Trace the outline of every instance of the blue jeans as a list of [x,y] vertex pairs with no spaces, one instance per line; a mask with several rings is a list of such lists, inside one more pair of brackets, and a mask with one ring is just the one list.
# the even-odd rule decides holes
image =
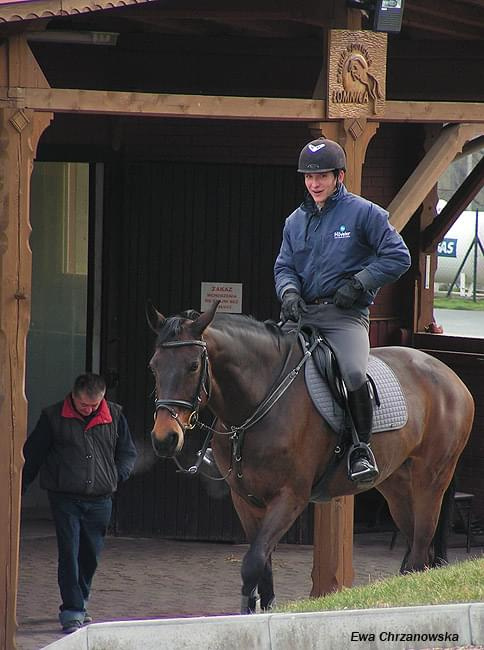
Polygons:
[[83,623],[92,580],[98,564],[98,559],[103,546],[112,511],[112,497],[102,498],[98,500],[88,501],[49,491],[48,496],[56,530],[58,550],[58,583],[62,600],[59,617],[62,626],[68,621],[77,620]]

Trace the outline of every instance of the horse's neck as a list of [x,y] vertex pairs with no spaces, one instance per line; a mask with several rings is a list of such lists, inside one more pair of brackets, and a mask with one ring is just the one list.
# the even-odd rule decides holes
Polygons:
[[211,329],[206,337],[207,341],[213,384],[210,404],[215,414],[224,422],[231,425],[240,423],[244,419],[250,416],[267,395],[274,382],[278,377],[287,356],[290,352],[290,346],[283,344],[280,349],[271,342],[256,341],[256,337],[250,335],[233,338],[223,331]]

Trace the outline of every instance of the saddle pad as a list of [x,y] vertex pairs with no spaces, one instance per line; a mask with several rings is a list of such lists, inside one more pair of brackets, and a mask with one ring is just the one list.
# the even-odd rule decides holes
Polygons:
[[[398,380],[393,371],[386,363],[370,354],[367,373],[372,379],[377,389],[380,405],[379,407],[374,401],[374,413],[372,431],[374,433],[402,428],[408,420],[407,404]],[[327,383],[322,377],[311,356],[305,364],[305,381],[312,400],[319,413],[328,423],[335,432],[341,432],[344,427],[344,411],[333,398]]]

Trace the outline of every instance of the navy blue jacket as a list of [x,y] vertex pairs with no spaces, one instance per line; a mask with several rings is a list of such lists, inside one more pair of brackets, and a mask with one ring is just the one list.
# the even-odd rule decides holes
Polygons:
[[339,287],[354,274],[361,282],[366,291],[358,307],[365,309],[371,304],[379,288],[398,279],[410,266],[411,258],[407,247],[401,237],[388,221],[388,212],[379,206],[357,195],[348,192],[342,184],[319,211],[309,193],[304,202],[286,219],[281,248],[274,267],[276,293],[281,301],[284,291],[295,289],[307,303],[319,297],[331,298]]

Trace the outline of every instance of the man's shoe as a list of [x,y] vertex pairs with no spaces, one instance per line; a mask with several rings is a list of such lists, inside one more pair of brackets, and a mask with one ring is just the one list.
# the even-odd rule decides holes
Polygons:
[[349,460],[349,468],[348,475],[350,480],[356,482],[367,482],[373,480],[379,473],[373,454],[368,446],[357,448],[352,454]]
[[86,611],[84,615],[83,625],[84,624],[88,624],[92,623],[93,619],[91,615]]
[[78,620],[70,620],[72,621],[67,621],[62,625],[62,629],[63,633],[68,634],[70,634],[80,629],[81,627],[81,622]]

